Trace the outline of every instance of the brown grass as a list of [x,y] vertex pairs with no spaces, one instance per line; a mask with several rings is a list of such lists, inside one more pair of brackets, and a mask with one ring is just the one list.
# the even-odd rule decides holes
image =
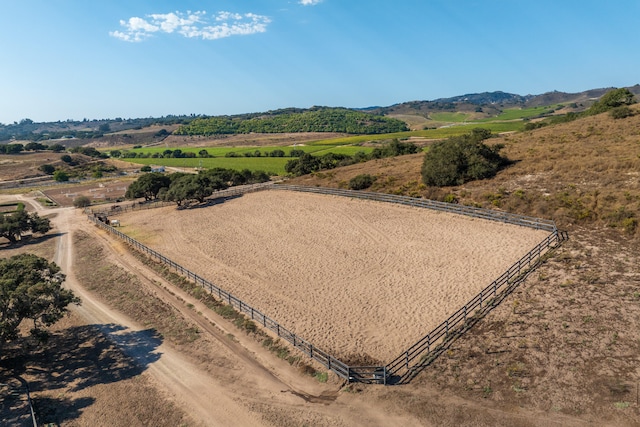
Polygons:
[[506,135],[491,139],[491,143],[505,143],[504,154],[517,163],[500,172],[494,179],[472,182],[457,187],[429,188],[422,184],[420,172],[423,156],[419,154],[364,163],[294,179],[291,183],[345,188],[350,179],[359,174],[368,173],[378,178],[371,190],[444,200],[449,193],[463,203],[553,219],[563,228],[578,224],[612,227],[627,235],[638,235],[640,214],[640,106],[635,106],[636,116],[616,121],[607,114],[585,118],[573,122],[528,132]]

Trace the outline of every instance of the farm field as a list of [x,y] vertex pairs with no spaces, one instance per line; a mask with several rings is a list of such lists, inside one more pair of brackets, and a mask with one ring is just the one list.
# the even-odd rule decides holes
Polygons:
[[207,208],[178,211],[173,207],[130,213],[119,216],[122,226],[120,230],[229,291],[319,347],[352,364],[390,360],[464,304],[546,236],[546,232],[421,209],[369,201],[283,191],[265,191],[250,194]]
[[123,199],[127,188],[131,181],[126,179],[116,179],[118,180],[105,181],[99,182],[95,181],[89,184],[74,184],[59,186],[42,191],[44,194],[58,205],[62,207],[66,207],[73,206],[73,201],[80,196],[87,196],[94,203],[98,203],[115,201],[119,199]]

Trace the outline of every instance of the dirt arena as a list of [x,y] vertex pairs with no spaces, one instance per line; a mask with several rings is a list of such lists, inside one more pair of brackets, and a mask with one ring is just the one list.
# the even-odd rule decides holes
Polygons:
[[237,296],[311,342],[349,363],[389,361],[449,316],[543,239],[547,232],[489,221],[393,204],[331,196],[283,191],[264,191],[250,194],[209,207],[180,210],[170,207],[120,215],[122,231]]
[[122,200],[131,181],[130,179],[122,179],[100,182],[93,182],[89,184],[81,185],[71,185],[48,189],[42,192],[57,204],[64,207],[73,206],[73,201],[80,196],[86,196],[95,203],[115,202],[118,200]]

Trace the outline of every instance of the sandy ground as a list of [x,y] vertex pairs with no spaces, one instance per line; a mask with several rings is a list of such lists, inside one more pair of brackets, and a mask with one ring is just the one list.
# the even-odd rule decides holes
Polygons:
[[404,206],[321,195],[279,191],[266,191],[247,195],[214,206],[179,211],[172,207],[127,214],[121,217],[123,231],[237,296],[319,347],[352,364],[389,361],[463,305],[545,237],[547,233],[510,225]]

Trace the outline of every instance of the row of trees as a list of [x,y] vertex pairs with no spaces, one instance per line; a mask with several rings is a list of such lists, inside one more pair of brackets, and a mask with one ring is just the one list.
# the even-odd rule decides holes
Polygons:
[[343,154],[330,153],[320,156],[314,156],[310,154],[302,152],[299,158],[290,160],[285,164],[285,172],[295,176],[299,176],[323,170],[331,169],[342,166],[346,166],[374,159],[417,153],[420,149],[415,144],[402,142],[395,139],[389,143],[375,149],[370,154],[360,151],[351,156]]
[[355,134],[376,134],[408,131],[407,124],[399,120],[343,108],[316,108],[303,111],[296,111],[273,114],[265,114],[254,117],[235,116],[237,117],[223,116],[196,119],[186,125],[180,126],[174,133],[180,135],[206,135],[229,134],[264,133],[315,132],[333,132]]
[[48,150],[54,152],[60,152],[65,151],[65,147],[60,144],[47,145],[36,142],[30,142],[26,144],[15,143],[7,144],[0,144],[0,154],[18,154],[24,151],[43,151]]
[[128,187],[125,197],[130,199],[143,197],[148,201],[159,199],[159,200],[175,202],[179,206],[194,200],[201,203],[215,191],[226,189],[231,186],[256,183],[269,181],[270,177],[263,171],[252,172],[248,170],[238,171],[220,168],[214,168],[195,174],[187,174],[178,172],[170,174],[165,174],[158,172],[145,173]]

